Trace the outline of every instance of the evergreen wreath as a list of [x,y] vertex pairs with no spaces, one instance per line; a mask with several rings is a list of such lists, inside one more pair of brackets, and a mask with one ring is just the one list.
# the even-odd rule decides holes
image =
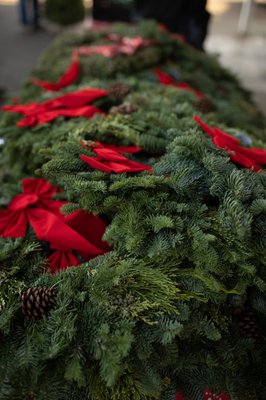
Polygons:
[[[266,400],[265,374],[266,247],[266,155],[264,118],[234,77],[213,58],[195,50],[163,31],[154,22],[145,22],[137,26],[119,24],[78,35],[68,34],[57,39],[43,56],[33,75],[35,79],[58,82],[70,64],[73,53],[81,46],[103,48],[110,45],[110,34],[120,37],[150,39],[150,44],[139,48],[130,55],[120,54],[107,58],[101,53],[80,56],[80,73],[58,93],[48,92],[32,84],[32,76],[1,117],[0,226],[0,399],[8,400],[173,400],[182,396],[186,400],[221,399],[244,400]],[[34,125],[16,126],[21,119],[20,112],[35,118]],[[92,106],[98,113],[86,113]]]

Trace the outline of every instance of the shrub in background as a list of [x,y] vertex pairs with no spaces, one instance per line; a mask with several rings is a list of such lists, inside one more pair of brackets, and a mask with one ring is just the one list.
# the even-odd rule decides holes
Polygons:
[[85,8],[82,0],[47,0],[45,6],[45,14],[48,20],[57,23],[61,25],[67,25],[79,22],[84,19],[85,13]]

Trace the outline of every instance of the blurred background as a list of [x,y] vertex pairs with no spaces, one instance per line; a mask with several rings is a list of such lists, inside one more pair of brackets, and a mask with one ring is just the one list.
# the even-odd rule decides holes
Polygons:
[[[74,13],[70,13],[73,20],[69,21],[66,13],[55,10],[53,0],[46,0],[46,14],[44,14],[44,0],[39,2],[39,12],[40,18],[36,21],[33,16],[34,10],[22,9],[28,1],[37,4],[32,0],[0,0],[0,96],[5,91],[12,95],[20,88],[21,84],[35,65],[39,56],[47,47],[56,35],[67,29],[73,29],[77,30],[88,29],[92,15],[97,16],[110,17],[111,13],[108,7],[108,0],[99,0],[101,10],[93,8],[92,0],[79,1]],[[208,0],[206,6],[207,11],[211,14],[208,26],[208,33],[204,43],[205,51],[219,56],[221,63],[232,70],[240,79],[245,87],[252,91],[254,99],[266,116],[266,0]],[[66,2],[70,8],[75,3],[73,0],[60,0]],[[139,0],[141,12],[149,16],[149,12],[141,10],[143,3]],[[127,10],[121,17],[127,20]],[[60,24],[55,23],[60,19]],[[161,5],[166,3],[162,0]],[[176,0],[172,0],[173,5]]]

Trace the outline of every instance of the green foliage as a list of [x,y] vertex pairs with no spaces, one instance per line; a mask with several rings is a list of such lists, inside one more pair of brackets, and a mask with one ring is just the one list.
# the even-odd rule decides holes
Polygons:
[[[79,82],[66,89],[62,93],[89,87],[109,88],[112,82],[123,81],[132,89],[125,101],[138,106],[137,112],[127,115],[115,115],[108,111],[122,103],[108,96],[99,105],[109,114],[91,119],[61,119],[32,129],[14,127],[19,118],[16,114],[4,114],[1,118],[1,134],[7,142],[1,151],[0,204],[4,210],[12,198],[20,192],[20,178],[38,174],[64,190],[59,196],[69,201],[61,210],[67,215],[81,209],[102,217],[108,224],[104,237],[113,250],[74,268],[52,275],[46,269],[50,250],[47,243],[39,242],[30,229],[23,239],[0,239],[0,398],[4,400],[173,400],[177,390],[183,392],[186,400],[202,400],[205,388],[230,393],[232,400],[254,399],[265,400],[266,258],[266,171],[255,173],[232,163],[227,153],[216,146],[196,125],[191,116],[198,114],[209,124],[220,127],[244,143],[247,135],[252,142],[251,147],[265,147],[263,140],[264,119],[231,73],[220,67],[216,60],[192,49],[161,32],[149,21],[138,26],[113,25],[108,31],[131,36],[141,35],[161,42],[131,56],[106,59],[98,55],[81,58],[82,74]],[[143,148],[141,152],[126,156],[131,159],[152,166],[152,172],[109,174],[91,168],[79,158],[83,154],[94,156],[88,145],[96,140],[120,146],[136,145]],[[34,74],[42,79],[55,81],[68,65],[73,49],[81,45],[109,43],[105,33],[87,32],[81,35],[68,34],[58,38],[44,56]],[[43,319],[31,322],[23,317],[19,295],[26,288],[39,286],[55,288],[56,294],[55,305]],[[159,65],[167,72],[187,82],[208,96],[214,104],[214,110],[203,115],[197,109],[197,100],[192,93],[159,85],[152,70]],[[256,314],[260,335],[259,346],[238,327],[232,317],[232,308],[248,302]],[[20,93],[23,101],[44,101],[57,95],[43,92],[27,83]]]

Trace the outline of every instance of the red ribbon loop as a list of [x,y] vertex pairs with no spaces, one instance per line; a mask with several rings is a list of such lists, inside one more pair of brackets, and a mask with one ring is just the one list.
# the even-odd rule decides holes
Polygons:
[[90,89],[85,89],[63,95],[50,100],[48,100],[42,103],[36,103],[36,102],[23,105],[10,105],[1,107],[4,111],[8,111],[20,113],[24,115],[23,119],[17,123],[18,127],[30,126],[32,127],[36,125],[50,122],[61,116],[66,117],[78,117],[91,118],[96,113],[104,113],[99,109],[91,104],[92,102],[109,94],[109,92],[105,90],[94,88]]
[[194,120],[200,125],[204,132],[211,136],[214,144],[219,148],[229,152],[229,156],[232,161],[236,163],[249,169],[253,169],[256,173],[261,170],[260,164],[266,164],[266,151],[262,149],[252,148],[247,148],[240,146],[239,140],[229,135],[216,127],[211,127],[202,121],[198,116],[194,116]]
[[133,153],[141,151],[142,149],[138,147],[132,146],[128,147],[118,147],[111,145],[104,145],[97,141],[94,145],[89,146],[98,157],[92,157],[85,155],[81,155],[81,159],[85,162],[91,167],[108,173],[115,172],[113,173],[134,172],[151,171],[152,169],[150,166],[130,160],[120,154],[121,153]]
[[154,70],[155,74],[159,80],[159,82],[163,85],[169,86],[173,86],[178,88],[181,90],[189,91],[193,93],[196,97],[201,98],[205,96],[199,91],[193,88],[192,86],[185,82],[178,82],[169,75],[163,71],[158,68],[157,68]]
[[61,270],[65,270],[69,267],[76,266],[81,263],[79,259],[74,255],[72,251],[58,251],[60,250],[56,251],[48,258],[48,262],[50,267],[50,272],[53,274]]
[[67,70],[59,79],[56,83],[52,83],[48,81],[46,81],[40,80],[36,78],[32,78],[32,83],[48,91],[58,91],[65,87],[66,87],[73,83],[78,79],[80,72],[80,67],[76,52],[73,53],[73,58],[72,63]]

